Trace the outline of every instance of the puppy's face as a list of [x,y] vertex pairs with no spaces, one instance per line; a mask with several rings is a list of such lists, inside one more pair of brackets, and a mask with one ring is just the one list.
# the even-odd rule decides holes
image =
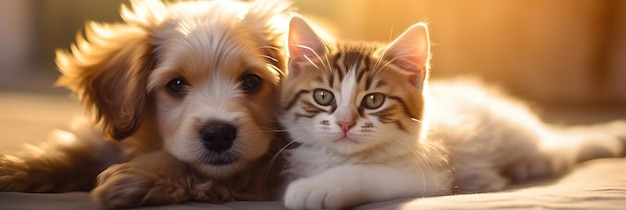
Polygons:
[[[259,0],[247,3],[235,1],[195,1],[168,3],[150,0],[131,1],[132,9],[122,6],[121,14],[124,23],[116,24],[90,23],[85,30],[85,37],[79,36],[71,51],[58,51],[56,63],[63,74],[57,84],[68,87],[78,95],[89,110],[93,111],[95,122],[100,124],[105,138],[123,140],[129,137],[141,142],[152,142],[162,139],[164,149],[182,161],[191,164],[208,176],[223,177],[237,172],[267,152],[272,139],[276,123],[274,116],[278,99],[276,91],[285,63],[280,36],[284,33],[278,20],[283,20],[289,3],[281,0]],[[153,148],[138,143],[139,150]],[[158,132],[151,126],[156,123],[159,127]],[[147,139],[146,135],[159,134]]]
[[156,121],[159,126],[165,150],[181,160],[212,176],[226,176],[240,169],[261,156],[267,151],[275,129],[274,112],[277,99],[276,91],[281,73],[273,66],[266,41],[259,39],[259,35],[264,33],[239,20],[211,20],[198,24],[197,19],[206,18],[201,15],[187,14],[166,19],[159,30],[155,32],[156,66],[148,76],[148,92],[155,97]]

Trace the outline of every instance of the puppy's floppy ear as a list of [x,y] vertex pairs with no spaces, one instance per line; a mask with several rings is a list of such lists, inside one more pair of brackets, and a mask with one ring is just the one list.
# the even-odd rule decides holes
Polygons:
[[84,37],[79,34],[75,45],[71,46],[71,51],[57,51],[56,63],[63,75],[57,82],[57,85],[65,86],[78,95],[90,113],[94,116],[97,123],[102,123],[105,137],[121,140],[133,134],[139,127],[142,120],[142,113],[147,95],[146,88],[147,76],[153,64],[151,56],[152,48],[149,43],[148,33],[144,28],[134,25],[125,24],[103,25],[91,22],[86,28]]

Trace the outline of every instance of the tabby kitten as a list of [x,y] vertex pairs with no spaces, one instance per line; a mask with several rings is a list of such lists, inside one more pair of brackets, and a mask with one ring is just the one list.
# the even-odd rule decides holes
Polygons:
[[286,207],[295,209],[312,208],[342,208],[370,202],[400,198],[451,194],[455,191],[466,192],[482,192],[502,189],[510,180],[517,181],[560,173],[575,163],[593,158],[621,155],[626,137],[626,123],[620,121],[602,125],[577,128],[543,124],[525,105],[479,84],[465,81],[427,82],[429,66],[429,39],[426,25],[421,23],[413,25],[388,45],[366,42],[332,42],[322,40],[302,18],[296,16],[291,19],[288,43],[290,60],[288,78],[282,82],[281,102],[283,113],[280,121],[298,147],[287,150],[288,167],[285,172],[290,180],[283,197]]

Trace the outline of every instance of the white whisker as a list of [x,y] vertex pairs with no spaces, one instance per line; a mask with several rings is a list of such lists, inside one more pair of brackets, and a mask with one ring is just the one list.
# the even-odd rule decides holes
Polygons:
[[[321,61],[322,60],[318,53],[316,51],[309,47],[304,45],[296,45],[297,47],[305,49],[313,53],[313,55],[315,55],[317,59]],[[307,61],[313,65],[316,69],[321,70],[323,70],[313,62],[309,56],[304,56],[305,59],[307,59]],[[322,62],[323,67],[326,69],[328,69],[328,67]]]

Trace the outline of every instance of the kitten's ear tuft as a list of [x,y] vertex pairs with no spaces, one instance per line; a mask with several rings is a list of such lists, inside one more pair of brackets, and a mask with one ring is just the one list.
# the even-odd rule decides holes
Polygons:
[[[386,59],[390,59],[395,64],[408,71],[415,73],[418,77],[411,77],[411,79],[423,80],[425,78],[429,63],[430,44],[427,26],[423,23],[418,23],[411,26],[390,44],[385,53]],[[415,83],[419,81],[411,81]]]
[[293,16],[290,21],[288,37],[288,47],[290,60],[289,69],[290,73],[298,74],[298,67],[292,64],[303,60],[307,58],[311,58],[324,52],[325,46],[319,37],[304,19],[298,16]]

